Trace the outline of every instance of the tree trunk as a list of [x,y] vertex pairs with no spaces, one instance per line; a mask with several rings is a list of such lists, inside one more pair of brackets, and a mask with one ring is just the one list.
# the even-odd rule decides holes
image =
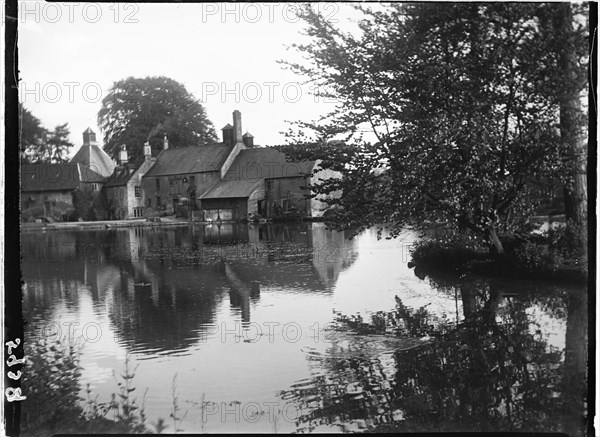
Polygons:
[[488,236],[490,243],[491,243],[496,254],[500,255],[504,253],[503,245],[502,244],[498,236],[495,228],[490,228],[488,232]]
[[565,86],[560,97],[560,122],[561,140],[565,149],[565,157],[568,168],[569,181],[565,185],[564,189],[565,201],[565,213],[568,226],[573,239],[573,245],[581,250],[584,260],[587,256],[587,145],[582,118],[580,94],[580,88],[577,77],[577,62],[575,49],[573,41],[573,19],[570,3],[561,3],[559,9],[559,34],[564,41],[560,55],[560,67]]
[[573,290],[568,297],[565,343],[565,356],[563,380],[563,393],[565,409],[563,412],[565,431],[569,436],[579,437],[585,435],[586,427],[586,407],[588,400],[588,388],[586,378],[586,372],[588,356],[587,352],[588,326],[587,296],[584,290]]

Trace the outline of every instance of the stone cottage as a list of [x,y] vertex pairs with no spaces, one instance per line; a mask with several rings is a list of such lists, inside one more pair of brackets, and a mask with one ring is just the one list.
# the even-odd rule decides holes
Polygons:
[[94,202],[102,184],[106,178],[78,163],[62,163],[60,164],[38,164],[22,165],[21,170],[21,218],[23,222],[31,222],[40,220],[51,222],[76,220],[80,218],[87,220],[96,218],[90,211],[94,209]]
[[192,146],[175,149],[168,149],[168,141],[165,137],[163,150],[152,167],[141,179],[145,196],[146,216],[152,216],[176,214],[182,216],[193,215],[203,221],[230,220],[242,220],[257,216],[270,218],[294,215],[298,218],[321,217],[327,206],[321,201],[309,198],[311,193],[309,186],[320,178],[336,176],[322,171],[316,176],[312,171],[320,169],[317,161],[286,162],[285,155],[273,148],[254,146],[254,136],[248,133],[242,136],[241,112],[233,111],[233,125],[227,124],[222,130],[223,142],[207,146]]
[[104,185],[104,194],[106,199],[107,219],[129,219],[142,218],[146,216],[145,205],[145,193],[142,187],[142,178],[146,173],[154,164],[156,160],[151,155],[151,148],[148,142],[144,144],[144,161],[139,165],[134,165],[129,162],[125,144],[119,153],[119,163],[111,176]]
[[109,156],[99,147],[96,141],[96,134],[89,128],[83,132],[83,144],[75,155],[68,163],[52,164],[34,164],[21,166],[21,216],[23,221],[43,220],[47,221],[88,220],[104,219],[104,210],[99,198],[104,182],[112,174],[115,164]]

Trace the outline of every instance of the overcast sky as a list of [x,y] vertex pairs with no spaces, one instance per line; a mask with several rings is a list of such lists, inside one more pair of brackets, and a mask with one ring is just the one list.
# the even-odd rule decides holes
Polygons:
[[[299,55],[285,46],[301,40],[304,24],[295,16],[293,4],[277,3],[240,4],[224,3],[202,4],[145,4],[47,3],[27,1],[19,3],[19,40],[20,100],[48,129],[68,121],[72,133],[71,140],[75,145],[71,155],[82,145],[82,132],[89,126],[102,137],[96,121],[102,99],[113,82],[130,76],[139,77],[164,75],[183,83],[196,98],[201,99],[219,135],[222,127],[231,121],[232,110],[239,109],[242,113],[243,132],[250,131],[255,137],[255,143],[263,145],[282,144],[284,140],[280,132],[288,129],[285,120],[313,120],[332,109],[334,103],[310,95],[310,85],[302,85],[303,78],[285,70],[277,61],[281,59],[300,60]],[[338,3],[315,4],[328,19],[341,24],[351,22],[352,12],[348,6]]]

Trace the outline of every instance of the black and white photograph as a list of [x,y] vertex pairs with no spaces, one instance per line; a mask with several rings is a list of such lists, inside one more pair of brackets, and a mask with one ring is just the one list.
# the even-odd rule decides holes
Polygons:
[[3,390],[1,434],[13,437],[47,437],[72,434],[203,434],[390,433],[399,434],[524,433],[576,437],[595,436],[596,384],[597,2],[309,2],[305,3],[201,2],[144,3],[5,0],[3,4],[4,61],[2,198]]

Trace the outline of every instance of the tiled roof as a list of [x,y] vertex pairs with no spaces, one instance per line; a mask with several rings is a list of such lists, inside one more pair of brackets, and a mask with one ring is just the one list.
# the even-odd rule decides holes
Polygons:
[[199,198],[204,199],[231,198],[248,198],[256,188],[262,184],[262,180],[252,181],[245,180],[229,181],[225,180],[216,183],[204,194]]
[[82,167],[86,167],[105,177],[111,176],[116,165],[108,155],[98,146],[94,144],[90,145],[84,144],[70,161],[70,163],[80,163]]
[[204,195],[200,196],[201,199],[228,198],[242,198],[249,197],[258,186],[263,183],[264,179],[273,178],[298,177],[309,175],[313,169],[315,161],[287,162],[283,153],[273,148],[242,149],[229,169],[223,180],[215,183]]
[[265,147],[261,148],[244,149],[240,152],[232,164],[224,179],[227,180],[252,180],[272,178],[297,177],[310,174],[316,161],[287,162],[283,153],[273,148]]
[[104,187],[119,186],[126,185],[129,180],[134,173],[137,167],[129,164],[124,166],[117,166],[111,176],[104,185]]
[[161,152],[157,158],[154,166],[147,172],[145,176],[159,176],[183,174],[189,174],[215,171],[219,171],[221,167],[232,150],[233,146],[225,146],[221,143],[205,146],[190,146],[186,147],[169,149]]
[[69,191],[77,189],[82,182],[102,182],[105,178],[93,171],[89,169],[81,167],[78,163],[63,163],[61,164],[31,164],[21,166],[21,191],[26,192],[49,191]]

